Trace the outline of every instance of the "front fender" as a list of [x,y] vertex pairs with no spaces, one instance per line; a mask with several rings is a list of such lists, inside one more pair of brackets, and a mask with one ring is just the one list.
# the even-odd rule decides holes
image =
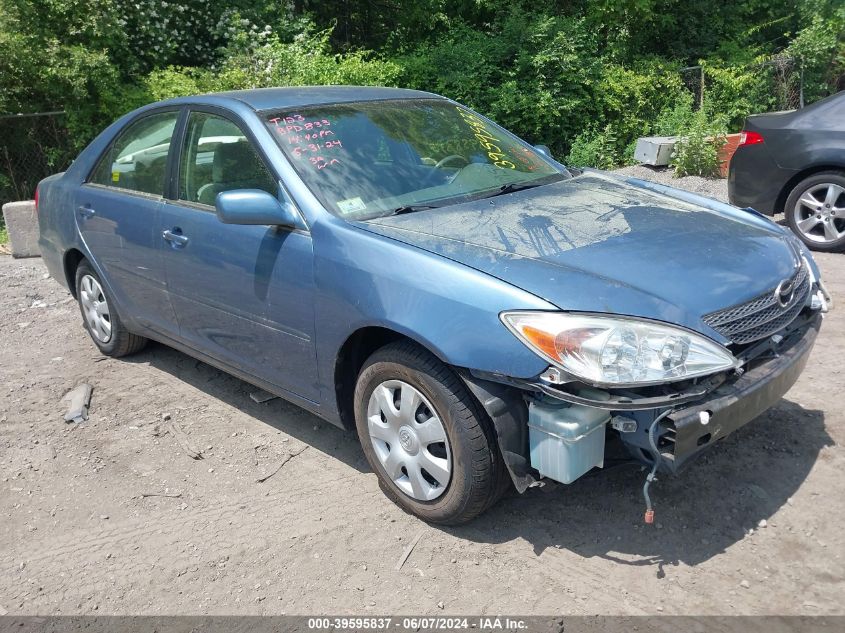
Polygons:
[[515,377],[534,377],[548,365],[512,335],[499,320],[500,311],[514,309],[556,310],[555,306],[527,292],[467,266],[402,242],[366,231],[335,218],[316,224],[312,229],[315,251],[317,359],[322,391],[326,399],[334,399],[333,371],[338,351],[351,334],[363,327],[376,326],[392,330],[420,343],[447,364]]
[[769,217],[752,209],[742,209],[727,203],[695,193],[661,184],[631,177],[621,177],[623,181],[641,188],[708,209],[730,218],[759,227],[775,234],[784,234],[791,235],[789,230],[775,222]]

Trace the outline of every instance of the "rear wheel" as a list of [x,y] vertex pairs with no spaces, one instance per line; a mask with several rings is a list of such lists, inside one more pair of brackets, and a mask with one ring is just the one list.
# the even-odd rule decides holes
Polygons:
[[124,327],[114,307],[114,303],[109,298],[98,275],[87,261],[82,261],[77,268],[75,281],[78,301],[82,315],[84,327],[101,352],[107,356],[120,357],[137,352],[146,345],[147,339],[130,332]]
[[845,173],[836,171],[818,173],[800,182],[789,195],[785,205],[785,212],[789,226],[809,248],[819,251],[834,252],[845,250]]
[[405,510],[429,522],[454,525],[469,521],[495,502],[503,492],[502,477],[507,475],[488,419],[453,371],[426,351],[410,343],[400,342],[382,347],[368,359],[360,373],[355,389],[355,413],[357,430],[366,456],[387,495]]

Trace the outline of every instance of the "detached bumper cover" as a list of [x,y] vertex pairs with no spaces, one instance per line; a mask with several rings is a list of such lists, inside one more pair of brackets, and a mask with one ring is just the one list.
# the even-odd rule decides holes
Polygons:
[[[785,341],[777,356],[751,369],[735,380],[724,384],[713,391],[703,400],[681,408],[670,414],[662,425],[668,438],[673,439],[662,452],[665,466],[676,472],[717,440],[723,438],[752,420],[777,403],[793,385],[805,367],[819,331],[822,315],[818,315],[795,339]],[[701,412],[710,412],[708,425],[701,424]]]

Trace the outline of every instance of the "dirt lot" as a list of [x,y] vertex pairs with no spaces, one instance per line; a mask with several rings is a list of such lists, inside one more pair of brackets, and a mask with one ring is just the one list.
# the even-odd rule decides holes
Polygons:
[[[806,373],[778,406],[716,447],[682,476],[656,484],[657,525],[642,525],[641,471],[634,466],[605,471],[568,486],[511,496],[471,525],[455,529],[432,528],[403,513],[383,496],[353,437],[280,400],[256,405],[249,385],[159,344],[123,361],[101,358],[83,331],[75,302],[46,274],[41,261],[0,257],[0,359],[0,613],[41,614],[519,613],[524,614],[845,614],[845,571],[842,527],[845,523],[845,414],[842,406],[845,341],[845,256],[818,257],[831,291],[843,304],[828,316]],[[95,386],[89,422],[65,425],[63,395],[83,380]],[[178,423],[205,459],[191,460],[167,428],[165,413]],[[400,571],[394,569],[407,544],[422,530],[421,539]],[[285,456],[306,448],[263,484],[255,480],[273,471]]]

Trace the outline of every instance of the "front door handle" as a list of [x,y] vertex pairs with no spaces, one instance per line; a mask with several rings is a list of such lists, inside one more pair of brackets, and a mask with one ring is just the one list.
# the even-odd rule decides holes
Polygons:
[[79,206],[77,210],[80,217],[84,219],[89,219],[95,215],[95,210],[89,206]]
[[176,247],[183,247],[189,242],[189,238],[181,234],[181,232],[176,232],[180,229],[175,229],[171,230],[165,230],[162,232],[162,236],[165,240],[170,242]]

